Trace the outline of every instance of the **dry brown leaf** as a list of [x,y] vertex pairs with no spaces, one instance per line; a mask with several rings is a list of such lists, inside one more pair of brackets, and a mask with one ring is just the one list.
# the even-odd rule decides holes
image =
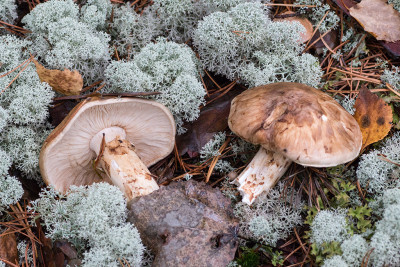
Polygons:
[[297,16],[290,16],[295,14],[295,12],[289,11],[279,14],[283,16],[288,16],[284,18],[277,18],[273,20],[275,21],[294,22],[299,22],[305,29],[305,31],[300,33],[301,40],[301,43],[305,43],[309,40],[310,40],[313,35],[313,31],[314,31],[312,23],[308,20],[308,19]]
[[360,92],[354,106],[356,110],[354,116],[360,127],[362,133],[363,139],[363,143],[362,148],[364,148],[368,145],[378,141],[384,138],[389,132],[391,128],[392,124],[393,117],[391,107],[380,98],[376,95],[371,92],[367,89],[363,88]]
[[176,141],[179,153],[179,155],[184,155],[186,152],[191,158],[198,156],[201,149],[216,133],[224,130],[228,125],[227,121],[230,109],[232,99],[243,91],[234,89],[229,92],[220,98],[201,109],[200,115],[198,119],[192,123],[187,123],[182,126],[188,129],[186,133],[177,137]]
[[50,70],[43,67],[40,63],[35,60],[32,61],[35,63],[38,75],[41,82],[47,82],[53,89],[55,91],[65,95],[79,95],[83,87],[83,79],[77,70],[71,71],[65,68],[64,71],[56,70]]
[[8,234],[9,230],[7,230],[1,234],[3,235],[1,236],[0,237],[0,258],[7,260],[9,262],[13,263],[17,263],[18,261],[18,252],[17,248],[16,235],[13,233],[9,233]]
[[400,13],[394,9],[392,5],[387,4],[387,0],[362,0],[360,3],[350,8],[350,14],[363,26],[365,30],[369,32],[376,37],[377,40],[384,40],[390,42],[394,42],[400,40]]

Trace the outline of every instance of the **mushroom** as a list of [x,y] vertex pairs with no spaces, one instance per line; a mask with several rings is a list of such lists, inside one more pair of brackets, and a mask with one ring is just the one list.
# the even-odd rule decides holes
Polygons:
[[128,199],[148,194],[159,188],[147,167],[155,163],[170,154],[174,147],[175,123],[172,115],[166,107],[154,101],[135,98],[89,98],[76,106],[60,124],[51,133],[45,141],[40,153],[39,165],[42,176],[46,184],[52,185],[57,191],[66,192],[71,185],[87,185],[97,182],[105,181],[118,186]]
[[355,119],[333,99],[329,96],[318,90],[300,83],[281,82],[252,88],[235,97],[232,102],[228,122],[230,128],[236,135],[249,142],[262,146],[245,169],[237,178],[239,189],[243,195],[243,202],[250,205],[258,195],[265,191],[269,191],[286,171],[292,161],[304,166],[323,167],[335,166],[350,161],[359,155],[362,143],[362,137],[360,129]]

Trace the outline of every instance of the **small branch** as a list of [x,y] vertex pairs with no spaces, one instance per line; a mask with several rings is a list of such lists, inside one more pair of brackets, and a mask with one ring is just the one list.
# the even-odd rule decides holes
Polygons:
[[64,96],[62,97],[54,98],[53,101],[73,100],[84,99],[90,97],[98,96],[101,97],[113,96],[122,97],[132,97],[147,96],[158,95],[162,93],[160,92],[143,92],[123,93],[108,93],[102,94],[93,92],[93,93],[88,94],[84,95]]
[[315,5],[303,5],[291,4],[287,4],[271,3],[267,3],[263,5],[268,6],[276,6],[291,7],[299,7],[299,8],[303,7],[312,8],[317,6]]
[[400,97],[400,93],[388,83],[386,83],[387,88],[393,93]]
[[210,165],[205,181],[205,183],[208,183],[212,173],[214,169],[217,162],[222,155],[222,153],[227,146],[230,141],[230,138],[228,138],[220,148],[218,151],[219,153],[219,155],[214,157]]
[[[307,50],[319,40],[319,38],[323,38],[329,31],[325,33],[316,40],[310,45],[309,44],[312,38],[310,38],[310,39],[307,43],[305,47],[306,47],[303,52],[307,51]],[[330,11],[327,11],[321,20],[317,25],[317,26],[313,32],[311,36],[314,36],[317,31],[322,23],[324,19],[325,19],[329,12]]]
[[14,82],[25,69],[29,66],[30,62],[32,62],[33,56],[31,56],[28,60],[28,62],[26,64],[13,79],[0,93],[0,95]]
[[377,154],[380,159],[387,162],[395,165],[399,167],[400,167],[400,164],[389,159],[388,159],[386,155],[382,154]]

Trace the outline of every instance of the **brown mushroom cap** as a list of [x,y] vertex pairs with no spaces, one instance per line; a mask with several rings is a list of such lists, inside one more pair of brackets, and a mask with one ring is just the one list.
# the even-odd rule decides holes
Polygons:
[[302,83],[276,83],[257,87],[247,90],[235,98],[232,102],[228,123],[231,130],[242,138],[254,144],[260,144],[266,149],[280,153],[295,162],[305,166],[323,167],[334,166],[350,161],[356,157],[361,149],[362,137],[360,129],[354,118],[331,97],[320,91],[303,84]]
[[175,123],[172,115],[166,107],[154,101],[135,98],[92,98],[78,104],[68,115],[52,132],[45,141],[41,150],[39,162],[41,173],[46,184],[50,184],[60,191],[65,192],[72,185],[87,185],[96,182],[109,181],[105,174],[101,179],[92,166],[92,161],[96,158],[96,154],[90,147],[91,139],[105,128],[114,127],[122,128],[126,133],[125,139],[132,143],[135,147],[135,151],[145,165],[150,166],[170,154],[174,147],[175,129]]

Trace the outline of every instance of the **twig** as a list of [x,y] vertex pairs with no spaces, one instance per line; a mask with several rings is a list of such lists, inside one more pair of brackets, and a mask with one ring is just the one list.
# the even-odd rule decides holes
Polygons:
[[102,80],[95,82],[92,84],[88,86],[83,88],[81,91],[81,93],[85,92],[89,90],[95,86],[103,82],[103,80]]
[[105,94],[95,93],[100,89],[96,89],[96,91],[92,93],[84,95],[62,96],[64,97],[53,98],[53,102],[54,101],[75,100],[84,99],[91,97],[96,97],[94,96],[103,97],[111,96],[122,97],[132,97],[147,96],[158,95],[162,93],[160,92],[143,92],[123,93],[103,93]]
[[400,93],[395,89],[388,83],[386,83],[387,88],[393,93],[400,97]]
[[227,139],[223,144],[218,151],[219,153],[219,155],[215,156],[212,161],[209,168],[205,181],[205,183],[208,183],[212,173],[214,169],[216,164],[220,157],[221,157],[222,153],[227,146],[230,141],[230,138],[227,138]]
[[134,0],[136,1],[132,2],[130,6],[132,7],[133,6],[139,2],[141,0]]
[[382,154],[377,154],[380,159],[389,163],[393,164],[397,166],[400,166],[400,164],[389,159],[388,159],[386,155]]
[[368,81],[372,83],[379,84],[381,84],[381,81],[377,79],[371,78],[366,77],[360,74],[352,72],[349,72],[349,71],[334,67],[332,67],[332,70],[334,70],[357,77],[362,78],[366,81]]
[[[329,11],[327,11],[323,17],[317,25],[317,26],[314,30],[311,36],[314,36],[316,32],[319,28],[323,21],[326,17],[328,15]],[[311,40],[311,37],[308,41],[306,45],[306,47],[303,52],[307,51],[309,48],[310,47],[316,43],[319,39],[319,38],[323,38],[328,32],[325,33],[316,40],[309,46],[309,44]]]
[[223,96],[227,93],[236,85],[236,81],[234,81],[225,91],[216,97],[212,99],[208,102],[205,104],[207,105],[215,101]]
[[210,79],[218,88],[219,89],[221,89],[221,86],[217,83],[215,81],[207,71],[208,70],[204,70],[204,71],[206,74]]
[[291,4],[287,4],[271,3],[267,3],[263,5],[268,6],[276,6],[291,7],[316,7],[316,5],[303,5]]
[[208,97],[209,97],[209,93],[207,87],[201,74],[199,72],[199,76],[203,86],[205,90]]
[[299,235],[297,232],[296,228],[294,228],[294,232],[296,236],[297,241],[298,241],[302,248],[305,254],[306,252],[307,254],[307,251],[304,246],[304,244],[303,244]]
[[284,258],[283,262],[284,262],[291,256],[300,249],[303,247],[300,246],[298,247],[292,251]]
[[14,82],[19,76],[29,65],[33,58],[33,56],[31,56],[28,60],[28,62],[26,64],[13,79],[0,93],[0,95]]

